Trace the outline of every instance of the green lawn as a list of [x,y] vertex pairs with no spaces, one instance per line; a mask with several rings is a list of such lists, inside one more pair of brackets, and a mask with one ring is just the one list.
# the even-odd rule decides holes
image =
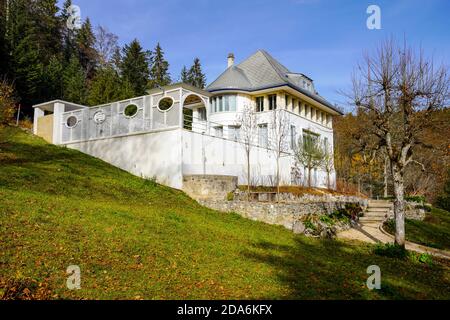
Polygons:
[[[0,290],[10,294],[14,288],[26,296],[34,295],[40,298],[75,299],[301,299],[450,299],[450,264],[438,261],[431,265],[374,255],[372,246],[356,243],[319,240],[295,235],[284,228],[247,220],[237,215],[217,212],[202,207],[181,192],[138,178],[98,160],[78,152],[47,144],[40,139],[13,128],[0,129]],[[382,290],[369,291],[365,285],[368,276],[366,270],[369,265],[379,265],[382,273]],[[81,269],[81,290],[71,291],[66,288],[66,268],[70,265],[79,265]]]
[[[427,213],[425,218],[423,221],[411,220],[407,219],[405,224],[406,236],[407,240],[420,244],[440,249],[450,250],[450,212],[436,208],[432,208],[430,212]],[[385,223],[385,230],[391,234],[395,234],[395,225],[393,222]]]

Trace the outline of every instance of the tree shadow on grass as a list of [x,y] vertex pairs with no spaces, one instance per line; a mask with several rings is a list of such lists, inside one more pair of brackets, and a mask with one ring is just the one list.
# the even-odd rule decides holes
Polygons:
[[[245,256],[255,261],[270,265],[275,269],[278,280],[287,288],[289,293],[284,296],[275,297],[271,296],[259,297],[265,299],[408,299],[450,299],[450,283],[448,275],[449,270],[448,265],[438,265],[430,266],[406,260],[377,256],[371,252],[371,246],[363,244],[349,244],[341,241],[312,239],[297,235],[292,246],[286,245],[279,245],[269,242],[261,242],[255,243],[252,249],[244,252]],[[381,270],[381,290],[369,290],[366,285],[367,278],[371,275],[367,273],[367,268],[372,265],[378,265]]]

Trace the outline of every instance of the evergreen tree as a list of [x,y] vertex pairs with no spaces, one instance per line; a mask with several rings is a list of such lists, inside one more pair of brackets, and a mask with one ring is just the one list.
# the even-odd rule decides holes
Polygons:
[[189,74],[187,69],[186,66],[183,66],[181,73],[181,82],[184,83],[188,83],[190,84]]
[[7,41],[9,45],[10,57],[10,69],[8,73],[9,79],[15,83],[17,92],[23,104],[32,104],[42,100],[41,94],[43,74],[42,51],[39,47],[39,42],[37,26],[34,22],[33,9],[32,3],[25,0],[16,0],[10,2],[7,29]]
[[64,64],[68,64],[72,56],[78,56],[77,47],[75,39],[75,30],[69,29],[67,26],[67,22],[70,16],[68,9],[72,4],[72,0],[66,0],[63,5],[62,11],[60,17],[61,32],[62,40],[62,53]]
[[63,70],[64,68],[61,60],[58,56],[54,56],[50,58],[49,64],[45,67],[44,76],[45,88],[44,95],[46,98],[46,100],[50,100],[61,99],[63,96],[63,84],[61,80],[63,77]]
[[97,71],[96,75],[91,84],[88,100],[89,105],[97,105],[126,99],[134,97],[134,92],[132,88],[127,80],[122,80],[112,66],[107,66]]
[[123,56],[122,61],[120,65],[121,76],[132,85],[135,96],[145,95],[146,89],[147,83],[149,79],[149,63],[151,54],[147,51],[144,51],[137,39],[134,39],[129,45],[125,45],[123,49]]
[[120,75],[121,75],[121,71],[122,57],[120,47],[117,47],[114,52],[111,58],[111,64],[115,71]]
[[36,26],[38,46],[43,49],[40,53],[42,62],[46,64],[50,61],[50,59],[61,52],[61,34],[61,29],[60,20],[57,14],[59,10],[57,6],[57,0],[35,0],[33,10],[33,19]]
[[79,61],[82,67],[85,72],[88,79],[92,79],[94,75],[98,60],[97,52],[95,49],[95,38],[89,18],[88,17],[82,25],[81,29],[77,31],[76,37],[76,41],[78,52]]
[[169,67],[169,63],[165,60],[163,51],[159,43],[158,43],[155,49],[153,57],[152,66],[150,73],[150,78],[149,85],[150,89],[155,88],[159,86],[165,86],[171,83],[170,75],[168,71]]
[[4,75],[7,73],[9,64],[9,57],[7,41],[7,28],[6,24],[7,20],[7,13],[6,0],[0,0],[0,75]]
[[80,63],[76,57],[72,57],[69,63],[66,67],[63,72],[63,98],[68,101],[81,104],[86,104],[88,91],[87,89],[85,73]]
[[204,89],[206,84],[206,76],[203,74],[199,58],[194,58],[194,63],[190,69],[187,76],[188,82],[190,84],[201,89]]

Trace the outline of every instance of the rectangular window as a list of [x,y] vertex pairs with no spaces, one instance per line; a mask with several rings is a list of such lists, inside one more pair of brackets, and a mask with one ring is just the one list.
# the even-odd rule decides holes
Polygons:
[[222,111],[228,111],[228,96],[223,96],[222,99],[223,107]]
[[206,108],[199,108],[198,111],[198,116],[199,120],[204,121],[208,120],[207,119],[207,117]]
[[223,110],[223,97],[221,96],[219,97],[218,98],[218,112],[222,112]]
[[230,95],[229,98],[229,111],[236,111],[236,102],[237,98],[236,95]]
[[273,110],[277,109],[277,95],[270,95],[268,96],[269,102],[269,110]]
[[268,147],[268,125],[266,124],[262,124],[258,125],[258,140],[259,146],[266,148]]
[[229,126],[228,129],[229,139],[236,141],[238,141],[240,138],[240,126]]
[[225,95],[223,96],[219,96],[211,98],[211,113],[220,112],[236,111],[237,107],[237,96],[235,95]]
[[215,97],[211,99],[211,113],[217,112],[216,111],[216,99]]
[[259,112],[263,112],[264,110],[264,97],[256,97],[256,111]]
[[318,139],[319,139],[319,135],[311,132],[309,131],[303,130],[303,142],[304,144],[308,144],[313,143],[313,144],[317,143]]
[[288,110],[289,102],[289,96],[287,95],[285,95],[285,109]]
[[223,127],[221,126],[217,126],[219,127],[215,127],[215,136],[218,137],[222,138],[223,136]]
[[296,127],[293,125],[291,125],[290,130],[291,147],[291,148],[293,151],[296,147]]

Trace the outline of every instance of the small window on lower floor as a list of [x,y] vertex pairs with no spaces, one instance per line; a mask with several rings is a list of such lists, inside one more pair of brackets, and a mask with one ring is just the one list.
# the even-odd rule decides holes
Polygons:
[[258,125],[258,142],[259,146],[266,148],[268,147],[268,125],[266,124],[262,124]]
[[223,128],[222,126],[219,126],[214,128],[215,130],[215,136],[218,137],[222,138],[223,136]]
[[238,141],[240,138],[240,131],[241,127],[239,126],[229,126],[228,129],[228,133],[229,139],[236,141]]

